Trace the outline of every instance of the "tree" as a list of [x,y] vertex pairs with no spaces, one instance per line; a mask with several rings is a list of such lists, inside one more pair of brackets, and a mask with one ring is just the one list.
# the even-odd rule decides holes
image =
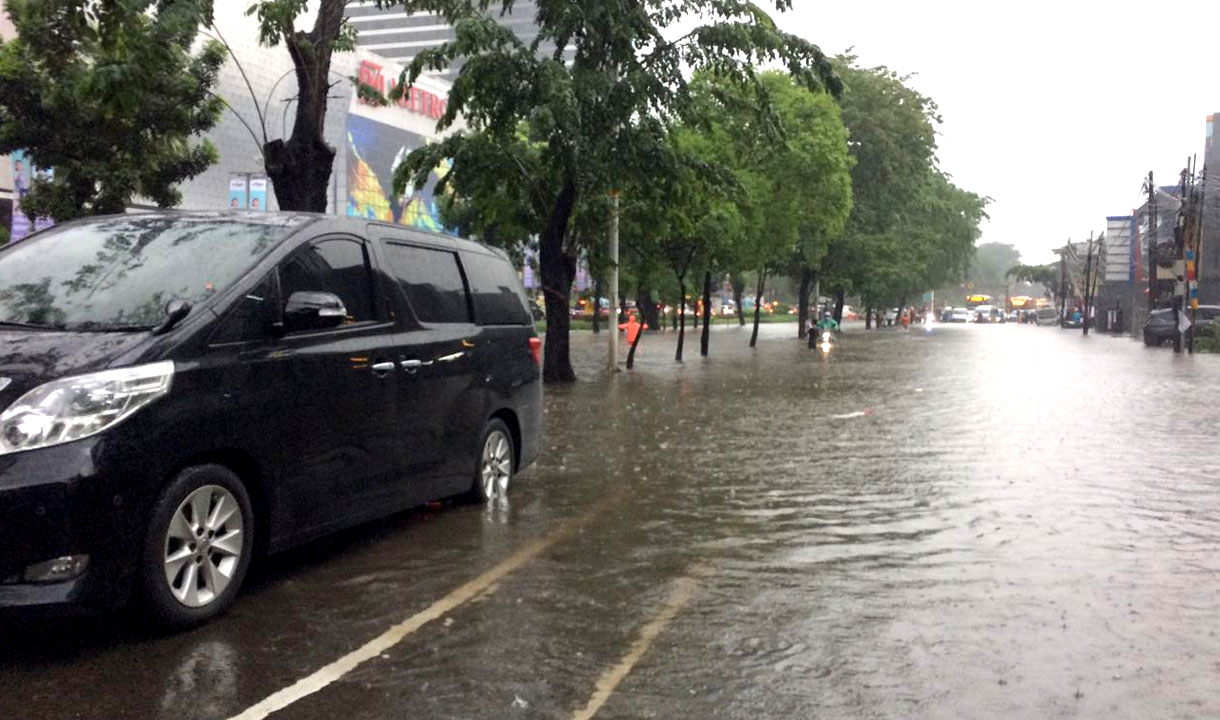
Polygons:
[[0,154],[23,148],[34,165],[53,169],[53,177],[36,179],[21,204],[27,214],[63,220],[89,215],[122,213],[134,196],[147,197],[161,207],[175,206],[182,198],[175,185],[204,171],[217,157],[214,146],[199,138],[217,122],[224,106],[211,92],[225,56],[221,45],[206,42],[194,55],[189,51],[202,24],[208,23],[207,9],[193,0],[106,2],[99,0],[9,0],[7,7],[17,29],[18,38],[0,44]]
[[854,204],[844,232],[833,241],[821,268],[835,292],[837,320],[847,291],[859,294],[869,310],[876,303],[904,303],[912,293],[936,286],[966,269],[987,200],[958,188],[935,165],[937,110],[935,102],[906,85],[907,78],[885,67],[858,68],[852,56],[839,56],[834,63],[846,86],[841,103],[855,165],[851,168]]
[[[443,187],[484,164],[468,160],[475,146],[484,152],[514,154],[519,124],[526,123],[529,141],[541,144],[545,173],[516,172],[511,179],[547,205],[538,227],[540,272],[547,308],[547,335],[543,377],[550,382],[574,381],[569,352],[569,292],[580,248],[569,233],[573,216],[582,201],[625,186],[630,178],[656,176],[655,158],[666,147],[669,122],[693,118],[686,70],[710,69],[744,87],[756,87],[755,62],[778,62],[810,88],[837,89],[838,83],[827,59],[815,45],[782,31],[756,4],[742,0],[541,0],[536,18],[539,33],[532,42],[524,42],[485,13],[492,6],[511,7],[511,0],[406,0],[408,10],[434,12],[455,27],[456,40],[418,53],[395,92],[401,93],[426,69],[440,69],[464,59],[439,127],[450,127],[460,114],[472,129],[413,152],[398,170],[394,185],[401,190],[411,181],[420,187],[441,158],[454,158],[452,169],[440,182]],[[678,36],[670,30],[693,16],[704,23]],[[549,57],[538,57],[537,48],[544,42],[559,48]],[[789,9],[792,0],[773,0],[779,11]],[[565,63],[565,51],[574,59]]]
[[1011,244],[992,242],[978,245],[966,276],[967,280],[974,283],[976,289],[987,289],[993,291],[1002,290],[1006,285],[1008,269],[1020,263],[1020,252]]
[[[346,0],[318,0],[312,29],[307,32],[296,28],[297,19],[311,4],[306,0],[263,0],[250,6],[246,14],[257,16],[260,26],[260,42],[268,46],[284,45],[293,62],[297,84],[296,104],[292,131],[288,139],[267,140],[264,127],[263,148],[264,166],[281,209],[326,212],[329,183],[336,151],[325,141],[324,128],[329,91],[343,78],[333,78],[330,69],[333,52],[355,49],[356,32],[345,17]],[[357,84],[357,93],[383,103],[383,98],[366,86]]]

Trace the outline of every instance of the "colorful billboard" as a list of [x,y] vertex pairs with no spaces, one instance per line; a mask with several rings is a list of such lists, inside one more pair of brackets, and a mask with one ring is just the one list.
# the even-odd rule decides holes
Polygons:
[[439,199],[433,193],[434,184],[448,169],[450,163],[445,161],[433,169],[429,183],[419,192],[408,186],[402,194],[393,193],[393,172],[412,150],[423,146],[429,141],[420,135],[355,114],[349,114],[346,121],[347,161],[347,216],[409,226],[435,232],[446,232],[440,216]]

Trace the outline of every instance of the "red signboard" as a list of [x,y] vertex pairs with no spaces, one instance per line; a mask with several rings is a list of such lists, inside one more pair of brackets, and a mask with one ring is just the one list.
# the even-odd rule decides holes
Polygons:
[[[438,119],[444,115],[447,104],[447,99],[413,85],[394,104],[411,112]],[[387,98],[399,82],[396,77],[384,78],[382,71],[382,66],[369,60],[363,60],[359,70],[358,80],[374,89]],[[372,104],[367,101],[361,100],[364,104]]]

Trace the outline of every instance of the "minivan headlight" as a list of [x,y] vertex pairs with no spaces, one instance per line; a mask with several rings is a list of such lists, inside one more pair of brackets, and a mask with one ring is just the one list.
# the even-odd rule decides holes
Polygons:
[[65,443],[98,433],[116,424],[169,391],[174,371],[172,360],[70,377],[46,383],[26,393],[0,414],[0,455]]

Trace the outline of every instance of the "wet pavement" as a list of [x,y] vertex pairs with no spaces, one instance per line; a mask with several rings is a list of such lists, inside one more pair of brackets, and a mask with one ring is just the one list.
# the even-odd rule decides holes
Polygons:
[[849,328],[830,358],[820,358],[790,337],[793,326],[764,326],[758,350],[748,349],[745,329],[716,329],[710,360],[699,359],[697,338],[688,336],[686,364],[672,363],[673,335],[644,337],[636,369],[606,382],[601,338],[579,333],[573,342],[581,384],[548,391],[545,454],[500,504],[429,506],[271,559],[226,617],[172,638],[151,635],[132,614],[0,629],[0,718],[277,718],[705,718],[1220,717],[1220,621],[1220,452],[1214,451],[1220,356],[1180,357],[1127,340],[1031,326],[937,326],[932,332]]

